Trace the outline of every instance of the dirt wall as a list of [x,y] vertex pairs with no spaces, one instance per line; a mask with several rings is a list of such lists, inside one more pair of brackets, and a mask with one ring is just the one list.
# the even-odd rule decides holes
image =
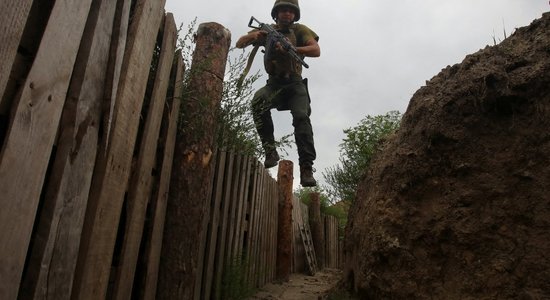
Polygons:
[[358,191],[346,231],[347,283],[365,299],[550,299],[550,125],[550,12],[528,26],[520,29],[497,46],[488,47],[466,57],[462,63],[445,68],[415,93],[404,116],[400,130],[386,141],[383,151],[377,155]]

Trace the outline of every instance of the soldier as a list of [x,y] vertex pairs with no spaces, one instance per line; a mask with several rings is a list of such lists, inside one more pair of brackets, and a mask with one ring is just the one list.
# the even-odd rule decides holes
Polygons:
[[[273,131],[273,123],[270,110],[274,108],[278,110],[290,110],[293,120],[294,134],[299,156],[301,186],[308,187],[316,186],[316,181],[313,176],[312,164],[316,157],[310,116],[311,112],[310,99],[307,88],[307,79],[302,79],[302,65],[290,56],[278,43],[276,49],[265,49],[264,60],[264,66],[269,76],[266,85],[256,92],[252,101],[253,118],[265,152],[265,158],[264,167],[269,168],[276,166],[280,158],[276,150]],[[305,25],[296,23],[300,18],[300,9],[297,0],[276,0],[271,12],[272,17],[276,23],[273,27],[284,35],[295,47],[297,53],[303,57],[320,57],[320,51],[318,43],[319,36]],[[253,30],[240,38],[235,45],[239,48],[243,48],[251,44],[266,46],[267,32],[260,30]]]

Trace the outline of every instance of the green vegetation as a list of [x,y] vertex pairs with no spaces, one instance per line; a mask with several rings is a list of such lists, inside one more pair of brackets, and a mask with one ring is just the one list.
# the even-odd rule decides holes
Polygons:
[[240,257],[233,259],[231,263],[224,268],[224,272],[223,276],[221,293],[224,299],[230,300],[245,299],[253,295],[256,291],[256,289],[251,287],[249,282],[246,281],[246,273],[249,268],[249,264],[248,260],[247,260]]
[[341,200],[350,203],[354,201],[357,187],[359,183],[370,163],[374,154],[380,149],[382,140],[393,132],[399,127],[402,115],[397,111],[391,111],[384,115],[372,116],[368,115],[360,121],[357,126],[343,130],[346,136],[340,146],[340,163],[333,167],[327,169],[323,174],[328,185],[326,188],[328,193],[332,198]]

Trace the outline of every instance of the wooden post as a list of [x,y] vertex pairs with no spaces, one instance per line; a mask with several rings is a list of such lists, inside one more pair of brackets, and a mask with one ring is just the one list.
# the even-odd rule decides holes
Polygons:
[[214,139],[216,128],[216,112],[221,101],[225,68],[230,42],[230,32],[221,25],[214,23],[203,23],[198,28],[189,85],[182,104],[183,118],[176,140],[176,147],[170,188],[160,266],[157,299],[192,299],[194,295],[193,291],[198,274],[197,269],[199,254],[199,245],[205,234],[202,225],[210,203],[208,190],[213,171],[211,167],[214,150]]
[[293,182],[293,161],[283,160],[279,162],[278,174],[277,178],[279,190],[278,232],[277,237],[277,265],[276,280],[288,282],[290,276],[292,255],[291,251],[292,235],[292,202],[293,196],[292,192]]
[[311,231],[312,236],[312,240],[317,260],[317,265],[319,269],[324,268],[324,260],[325,254],[324,248],[325,240],[324,242],[323,222],[321,218],[320,205],[320,195],[318,192],[310,193],[309,216],[309,223]]

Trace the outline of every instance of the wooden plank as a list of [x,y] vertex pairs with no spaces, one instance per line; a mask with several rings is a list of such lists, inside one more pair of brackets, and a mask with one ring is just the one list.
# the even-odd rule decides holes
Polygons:
[[[237,228],[239,228],[240,222],[237,215],[240,204],[239,197],[240,187],[242,184],[242,175],[244,172],[245,164],[243,156],[238,154],[233,154],[235,161],[232,173],[234,173],[230,198],[227,229],[227,239],[223,246],[225,248],[224,267],[226,273],[235,271],[238,266],[238,255],[233,252],[233,248],[237,234]],[[222,295],[223,298],[227,298],[227,295]]]
[[278,199],[276,192],[276,182],[272,179],[270,186],[271,187],[270,192],[271,194],[270,199],[270,221],[269,225],[270,231],[270,243],[269,247],[270,251],[270,257],[269,266],[270,264],[269,282],[273,281],[275,276],[274,272],[275,268],[276,252],[276,229],[275,216],[277,216],[276,210],[276,206]]
[[260,264],[259,260],[260,238],[260,234],[261,234],[259,225],[260,221],[260,214],[263,203],[263,188],[264,178],[263,174],[264,168],[260,165],[257,170],[258,174],[258,179],[256,197],[256,205],[253,214],[253,228],[251,248],[252,252],[251,254],[252,262],[252,270],[253,286],[258,288],[258,279]]
[[156,40],[156,34],[163,16],[164,0],[157,1],[151,0],[137,0],[126,46],[123,64],[114,112],[113,125],[106,152],[100,152],[92,182],[92,186],[84,225],[75,281],[73,296],[80,299],[97,299],[104,298],[106,294],[117,231],[122,205],[128,181],[136,138],[140,114],[153,51]]
[[266,172],[267,180],[264,188],[266,191],[265,203],[263,211],[264,211],[264,217],[263,224],[264,229],[263,232],[264,237],[263,262],[264,268],[263,281],[262,286],[269,282],[270,263],[269,265],[270,257],[269,253],[270,251],[269,247],[270,245],[270,228],[269,226],[271,209],[270,209],[272,197],[271,199],[271,184],[273,179],[267,171]]
[[255,231],[255,227],[254,220],[255,212],[258,201],[257,193],[258,193],[259,170],[260,166],[258,161],[254,161],[251,174],[251,183],[250,204],[248,210],[247,237],[247,241],[246,258],[248,266],[246,274],[246,282],[249,283],[249,288],[254,288],[253,279],[253,247],[255,246],[255,242],[253,236]]
[[0,64],[0,115],[5,109],[5,103],[3,103],[3,97],[10,74],[13,63],[16,57],[17,51],[25,26],[33,0],[20,0],[18,1],[2,1],[0,4],[0,42],[0,60],[3,64]]
[[267,195],[266,190],[269,175],[268,175],[266,170],[264,169],[262,173],[263,180],[261,196],[262,194],[260,209],[258,213],[259,217],[258,224],[258,242],[259,244],[257,248],[258,257],[257,266],[257,286],[259,287],[263,286],[265,278],[265,259],[264,255],[265,247],[265,222],[266,210],[265,208],[267,203],[266,198]]
[[271,217],[272,221],[272,259],[271,281],[275,280],[276,272],[276,262],[277,236],[277,232],[278,224],[277,226],[278,218],[277,220],[278,212],[278,202],[279,196],[277,182],[274,180],[272,183],[273,194],[272,203],[272,213]]
[[181,100],[178,95],[181,95],[183,86],[183,76],[185,67],[183,61],[180,51],[177,51],[176,58],[173,67],[175,71],[174,91],[169,102],[169,106],[165,114],[168,115],[166,119],[168,125],[165,132],[161,135],[160,140],[164,141],[164,151],[162,155],[162,164],[160,170],[160,176],[158,182],[158,188],[151,202],[153,213],[151,235],[148,242],[145,256],[147,261],[143,298],[147,300],[154,300],[156,291],[163,233],[169,185],[171,173],[177,127],[177,121],[179,117],[179,111]]
[[243,218],[242,217],[243,213],[244,195],[244,187],[246,179],[247,167],[247,156],[239,155],[241,162],[240,170],[239,175],[237,181],[237,189],[235,195],[235,212],[234,216],[235,220],[234,229],[234,235],[231,241],[230,248],[230,256],[233,261],[238,263],[241,259],[241,253],[239,250],[239,244],[241,244],[241,235]]
[[236,238],[237,232],[238,221],[237,214],[239,203],[238,199],[240,190],[241,180],[241,175],[244,171],[244,164],[242,155],[234,154],[235,163],[232,171],[234,174],[232,182],[232,187],[229,206],[229,211],[228,228],[227,239],[225,245],[225,256],[224,261],[226,261],[227,265],[231,265],[236,255],[233,252],[233,246],[235,243],[234,239]]
[[103,135],[101,139],[100,150],[102,153],[106,153],[109,142],[109,138],[112,130],[112,126],[114,107],[116,102],[122,67],[127,40],[131,6],[132,0],[116,0],[117,6],[112,35],[113,37],[113,41],[111,45],[107,77],[105,87],[105,99],[102,106],[103,114]]
[[[74,64],[90,7],[91,0],[84,0],[79,2],[60,2],[55,4],[34,63],[20,93],[19,99],[13,110],[13,115],[0,156],[0,204],[2,208],[0,215],[0,263],[3,267],[0,270],[0,299],[12,299],[16,297],[18,289],[40,195],[54,140],[56,135]],[[63,50],[59,49],[59,36],[63,36]]]
[[237,194],[237,203],[235,236],[233,240],[232,247],[232,255],[238,262],[242,263],[243,256],[242,253],[242,248],[243,244],[242,240],[244,231],[245,218],[246,210],[245,212],[249,189],[248,185],[250,178],[250,169],[251,161],[248,156],[241,156],[242,160],[242,170],[240,174],[239,183],[239,188]]
[[234,153],[230,152],[228,153],[226,170],[224,178],[223,192],[223,196],[220,209],[220,222],[218,228],[218,238],[216,248],[216,255],[214,267],[215,267],[214,272],[212,292],[212,297],[208,298],[221,299],[222,276],[225,268],[226,261],[224,260],[226,247],[228,222],[229,216],[229,209],[233,185],[233,178],[235,158]]
[[205,260],[204,264],[202,294],[201,298],[206,299],[210,299],[213,281],[215,266],[215,261],[216,247],[218,238],[218,228],[220,221],[220,208],[223,196],[223,183],[225,172],[227,156],[227,151],[220,151],[217,163],[218,163],[213,190],[210,220],[208,228],[206,249],[205,250]]
[[[207,246],[208,240],[207,236],[208,232],[208,228],[210,221],[213,209],[212,199],[214,192],[215,194],[214,186],[216,179],[217,174],[217,169],[218,165],[215,163],[211,163],[211,178],[208,185],[208,193],[206,199],[211,200],[209,205],[205,207],[206,210],[205,215],[209,217],[203,218],[203,223],[201,227],[201,232],[203,233],[199,239],[199,250],[198,255],[196,276],[194,289],[193,294],[194,299],[200,300],[202,296],[202,286],[203,280],[205,276],[203,275],[206,263],[205,258],[207,254]],[[221,151],[215,149],[212,160],[217,161]]]
[[144,226],[146,209],[150,198],[153,178],[153,171],[156,159],[157,145],[170,76],[170,72],[175,52],[177,30],[173,16],[170,12],[164,19],[162,44],[160,50],[160,54],[151,99],[148,110],[136,166],[131,179],[127,199],[128,211],[126,225],[122,247],[119,267],[116,276],[114,290],[114,299],[130,299],[142,236]]
[[100,120],[100,109],[103,96],[113,21],[116,6],[116,2],[93,1],[85,28],[68,92],[68,96],[62,115],[56,154],[35,236],[33,246],[20,293],[22,298],[68,299],[71,294],[80,238],[98,144],[98,124]]

